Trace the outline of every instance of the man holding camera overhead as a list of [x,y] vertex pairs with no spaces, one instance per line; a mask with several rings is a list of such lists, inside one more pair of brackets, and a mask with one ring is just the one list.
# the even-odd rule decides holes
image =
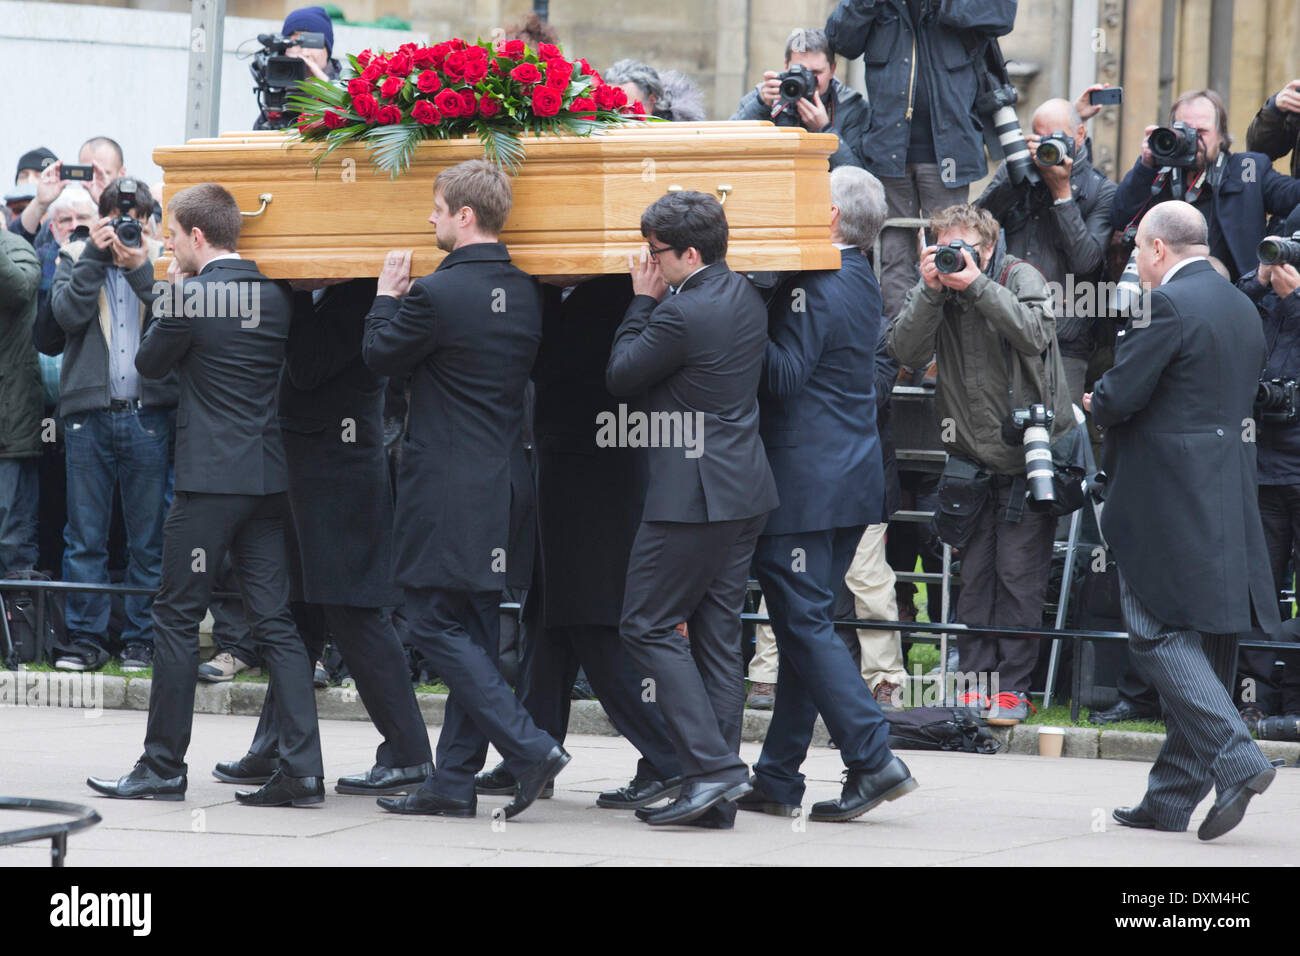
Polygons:
[[1225,263],[1234,282],[1256,265],[1256,247],[1265,234],[1268,215],[1286,216],[1300,201],[1300,180],[1275,172],[1267,154],[1254,152],[1232,153],[1226,108],[1218,92],[1205,89],[1185,92],[1174,102],[1168,127],[1147,126],[1141,156],[1119,186],[1115,196],[1112,223],[1115,229],[1135,228],[1150,206],[1173,199],[1187,201],[1203,214],[1208,224],[1209,254]]
[[[920,279],[886,333],[888,350],[902,365],[924,366],[933,354],[937,359],[936,411],[949,460],[939,486],[939,534],[962,553],[962,584],[955,620],[972,628],[984,625],[1034,628],[1041,626],[1056,520],[1026,499],[1026,489],[1035,490],[1028,476],[1025,436],[1041,426],[1053,441],[1075,426],[1046,283],[1038,269],[998,249],[999,225],[986,210],[963,204],[939,211],[931,221],[939,244],[923,249]],[[961,637],[961,663],[969,691],[958,695],[958,703],[987,715],[990,723],[1013,725],[1028,716],[1030,677],[1037,659],[1038,642],[1035,638],[987,636],[974,631]]]
[[835,133],[841,142],[830,158],[830,168],[846,165],[863,166],[859,148],[868,126],[870,111],[861,94],[838,81],[835,76],[836,61],[824,31],[815,29],[795,29],[786,40],[784,72],[766,71],[762,82],[742,99],[731,120],[766,120],[781,126],[801,126],[809,131]]

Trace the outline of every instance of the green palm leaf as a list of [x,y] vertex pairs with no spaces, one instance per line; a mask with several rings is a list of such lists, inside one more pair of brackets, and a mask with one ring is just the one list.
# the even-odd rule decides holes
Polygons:
[[512,175],[516,174],[524,159],[525,149],[522,143],[514,133],[497,127],[479,124],[478,133],[486,158]]
[[382,171],[388,172],[391,179],[395,179],[407,170],[419,141],[424,138],[423,131],[418,125],[401,123],[374,128],[364,138],[372,147],[372,163]]

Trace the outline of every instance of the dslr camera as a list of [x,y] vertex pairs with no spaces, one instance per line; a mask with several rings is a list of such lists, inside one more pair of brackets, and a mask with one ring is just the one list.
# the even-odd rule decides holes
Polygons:
[[1051,443],[1051,429],[1054,419],[1054,412],[1041,404],[1035,404],[1023,409],[1013,409],[1010,419],[1003,425],[1003,438],[1010,444],[1014,444],[1017,437],[1023,443],[1026,466],[1027,495],[1030,506],[1046,507],[1056,500],[1054,485],[1056,473],[1052,458]]
[[955,240],[937,248],[934,259],[936,270],[943,274],[952,274],[961,272],[967,267],[962,254],[963,250],[969,253],[977,268],[982,268],[979,253],[974,247],[962,240]]
[[313,49],[325,49],[324,34],[305,32],[293,41],[280,34],[262,34],[256,37],[262,48],[253,54],[250,70],[256,83],[255,90],[259,107],[269,128],[280,129],[290,126],[296,114],[285,112],[286,99],[298,84],[308,77],[307,65],[301,58],[286,55],[285,51],[291,46]]
[[1294,379],[1275,378],[1270,380],[1261,380],[1258,385],[1255,406],[1258,419],[1262,422],[1276,424],[1287,424],[1295,422],[1300,416],[1300,384]]
[[1041,139],[1036,149],[1035,156],[1038,163],[1043,166],[1053,166],[1062,165],[1067,158],[1074,160],[1074,139],[1065,132],[1060,130],[1055,130],[1047,137]]
[[118,214],[110,223],[122,244],[128,247],[140,247],[142,240],[142,225],[139,220],[129,215],[129,211],[135,207],[135,195],[138,187],[136,180],[127,178],[118,182]]
[[1280,265],[1287,264],[1300,267],[1300,232],[1296,232],[1290,238],[1274,237],[1267,237],[1258,244],[1257,251],[1257,256],[1260,263],[1266,265]]
[[794,105],[799,99],[813,100],[817,87],[816,76],[803,65],[797,64],[782,72],[777,78],[780,84],[779,95],[779,101],[782,106]]
[[1187,168],[1195,164],[1198,152],[1199,134],[1195,128],[1183,121],[1173,122],[1171,127],[1158,127],[1152,131],[1148,139],[1148,146],[1157,167]]

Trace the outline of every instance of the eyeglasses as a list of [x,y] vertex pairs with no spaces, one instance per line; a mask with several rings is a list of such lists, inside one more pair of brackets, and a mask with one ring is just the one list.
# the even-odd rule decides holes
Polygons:
[[657,248],[649,247],[649,254],[650,258],[656,261],[659,254],[666,252],[674,251],[673,247],[667,246]]

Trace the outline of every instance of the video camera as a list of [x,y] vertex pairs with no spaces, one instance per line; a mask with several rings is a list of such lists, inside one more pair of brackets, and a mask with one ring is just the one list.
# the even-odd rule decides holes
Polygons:
[[279,34],[262,34],[256,37],[262,48],[253,54],[249,69],[256,83],[255,90],[265,126],[272,129],[281,129],[291,125],[296,115],[285,111],[286,100],[300,82],[306,79],[308,74],[307,64],[300,58],[286,55],[286,50],[293,46],[311,49],[325,49],[324,33],[303,32],[292,40]]

